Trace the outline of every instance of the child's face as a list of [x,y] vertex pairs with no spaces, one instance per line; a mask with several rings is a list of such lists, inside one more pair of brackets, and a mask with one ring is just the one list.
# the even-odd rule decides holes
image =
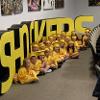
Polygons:
[[49,56],[50,52],[49,51],[45,51],[45,56]]
[[30,65],[30,59],[26,59],[26,67],[27,69]]
[[62,42],[60,45],[60,46],[62,49],[65,45],[66,44]]
[[54,51],[57,52],[61,51],[60,50],[60,47],[54,47]]
[[76,41],[77,40],[77,36],[73,35],[72,38],[73,41]]
[[90,36],[91,30],[86,30],[85,33],[87,36]]
[[64,39],[65,39],[66,35],[61,35],[61,38]]
[[47,40],[45,39],[44,39],[41,41],[45,44]]
[[44,59],[44,55],[40,55],[39,58],[39,59],[43,61]]
[[48,37],[49,41],[52,42],[53,42],[53,37]]
[[36,62],[37,58],[36,56],[32,56],[31,58],[31,62],[34,63]]
[[84,35],[83,39],[84,37],[84,41],[88,41],[88,36],[86,35]]
[[40,49],[37,47],[32,46],[32,51],[38,51]]
[[66,37],[65,40],[67,42],[69,42],[71,39],[68,37]]
[[45,44],[46,46],[50,46],[52,44],[50,42],[46,42]]
[[59,36],[61,35],[57,36],[57,40],[60,41],[61,40],[61,36]]

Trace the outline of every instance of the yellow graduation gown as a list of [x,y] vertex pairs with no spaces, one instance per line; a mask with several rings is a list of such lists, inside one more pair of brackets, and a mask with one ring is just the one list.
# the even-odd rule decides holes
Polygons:
[[35,64],[30,63],[30,65],[29,69],[34,70],[37,76],[39,73],[40,73],[42,65],[42,62],[39,60],[37,60]]
[[21,67],[18,72],[18,81],[22,84],[24,84],[32,82],[38,80],[38,79],[34,74],[32,70],[30,74],[30,71],[26,71],[28,70],[24,67]]

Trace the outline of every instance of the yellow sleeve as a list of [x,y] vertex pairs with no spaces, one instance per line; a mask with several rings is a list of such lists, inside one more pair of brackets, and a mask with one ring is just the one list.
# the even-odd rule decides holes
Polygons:
[[61,55],[64,56],[66,55],[66,50],[65,49],[61,49]]
[[61,57],[59,53],[58,55],[56,52],[53,52],[53,56],[56,62],[57,62],[61,61]]
[[53,56],[56,61],[57,59],[57,55],[54,51],[53,53]]
[[54,57],[50,56],[51,58],[51,64],[53,64],[57,66],[58,64]]
[[49,56],[47,60],[47,64],[50,65],[52,64],[53,60],[52,58],[54,57]]
[[42,66],[42,63],[39,59],[36,64],[36,70],[39,71],[40,71],[40,70]]
[[79,45],[77,41],[75,41],[75,46],[78,47],[79,47]]
[[34,66],[31,62],[30,65],[29,70],[34,70]]
[[50,51],[53,51],[53,45],[50,46]]
[[80,48],[80,47],[77,41],[76,41],[74,45],[75,45],[75,51],[78,52],[78,51]]

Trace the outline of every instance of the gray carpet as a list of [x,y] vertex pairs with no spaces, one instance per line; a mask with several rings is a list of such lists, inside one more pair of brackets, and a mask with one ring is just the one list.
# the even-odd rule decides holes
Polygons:
[[57,70],[53,72],[48,74],[45,76],[40,77],[40,82],[32,84],[26,85],[13,85],[11,89],[4,95],[0,97],[0,100],[96,100],[96,98],[92,97],[92,95],[93,89],[96,83],[96,77],[93,75],[92,74],[90,70],[90,63],[92,58],[91,56],[91,52],[89,48],[88,50],[84,51],[82,51],[80,55],[80,59],[70,60],[66,61],[63,65],[62,68]]

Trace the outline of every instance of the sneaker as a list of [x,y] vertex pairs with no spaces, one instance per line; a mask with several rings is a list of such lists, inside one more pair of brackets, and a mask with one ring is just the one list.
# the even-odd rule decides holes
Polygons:
[[45,72],[47,73],[51,73],[52,71],[52,69],[49,69]]

